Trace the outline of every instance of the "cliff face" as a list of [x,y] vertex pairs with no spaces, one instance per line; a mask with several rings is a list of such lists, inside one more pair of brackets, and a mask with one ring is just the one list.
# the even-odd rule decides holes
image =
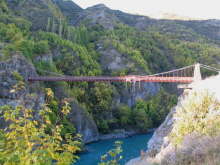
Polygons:
[[[1,73],[0,80],[0,85],[1,89],[0,94],[0,105],[4,105],[6,102],[11,104],[9,105],[19,105],[19,101],[22,105],[24,105],[29,101],[25,99],[26,97],[36,94],[36,100],[29,104],[29,107],[39,109],[42,103],[44,103],[44,97],[41,90],[39,83],[32,84],[27,81],[28,77],[37,75],[34,66],[30,63],[23,57],[19,55],[14,55],[11,59],[6,61],[0,62],[0,71],[1,69],[0,75]],[[18,89],[14,93],[13,89]]]
[[[177,155],[175,155],[176,149],[175,145],[171,142],[171,133],[173,129],[174,123],[176,120],[180,120],[174,115],[177,113],[178,109],[184,105],[186,101],[189,101],[195,93],[207,92],[218,101],[220,101],[220,91],[219,87],[220,79],[220,75],[213,77],[197,82],[191,84],[192,90],[188,89],[184,91],[184,94],[179,97],[178,104],[171,111],[166,118],[166,119],[154,133],[153,137],[152,137],[148,143],[148,149],[146,153],[143,157],[134,159],[128,162],[126,165],[150,165],[153,163],[164,164],[160,162],[162,161],[169,155],[170,162],[174,162],[181,158]],[[189,148],[187,150],[186,148],[189,147],[190,140],[188,139],[192,138],[191,140],[196,137],[193,142],[200,140],[201,141],[202,140],[204,136],[203,135],[195,136],[194,133],[192,134],[188,134],[185,138],[184,144],[182,144],[181,148],[185,148],[185,153],[186,152],[189,152]],[[208,113],[213,113],[212,115],[217,116],[219,115],[219,109],[218,111],[214,113],[212,112],[212,108],[207,109]],[[197,150],[194,154],[198,154],[196,152],[200,152],[198,151]],[[216,134],[218,134],[217,131]]]
[[[31,83],[26,80],[30,76],[37,76],[34,66],[30,63],[23,57],[19,55],[14,55],[11,59],[6,61],[0,62],[0,90],[0,106],[8,105],[12,106],[16,107],[14,106],[22,105],[28,108],[35,109],[36,118],[37,117],[37,113],[44,103],[44,95],[39,83]],[[6,127],[4,126],[6,125],[1,123],[0,127]]]
[[77,132],[81,134],[84,142],[87,143],[99,140],[99,133],[95,121],[94,123],[94,119],[92,117],[85,113],[85,110],[84,110],[75,103],[73,103],[75,102],[71,103],[72,110],[69,117],[70,122],[73,123],[76,128]]

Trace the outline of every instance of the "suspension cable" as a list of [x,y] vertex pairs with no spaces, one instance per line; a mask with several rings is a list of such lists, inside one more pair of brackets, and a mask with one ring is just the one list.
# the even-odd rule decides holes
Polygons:
[[189,65],[191,66],[188,66],[181,68],[170,71],[158,73],[157,74],[147,75],[150,76],[157,76],[163,74],[167,74],[176,72],[182,70],[187,69],[195,66],[193,65]]
[[[176,72],[178,77],[180,72],[181,77],[182,76],[189,76],[188,74],[192,74],[191,73],[191,70],[193,73],[193,69],[195,65],[190,65],[182,68],[181,68],[165,72],[157,73],[158,74],[146,75],[149,76],[168,76],[168,78],[170,74],[172,76],[170,77],[177,75],[175,74]],[[41,69],[37,69],[37,71],[50,74],[55,76],[59,76],[68,77],[72,75],[64,75],[60,73],[58,73],[47,71]],[[201,64],[200,65],[201,67],[211,71],[220,72],[220,69],[215,68],[207,65]],[[187,71],[190,72],[190,73],[187,74]],[[183,71],[186,70],[186,72]]]
[[55,76],[66,76],[60,73],[57,73],[44,70],[40,69],[37,69],[37,71],[44,72],[44,73],[48,73]]
[[220,69],[215,68],[213,67],[202,64],[201,63],[201,67],[202,67],[209,70],[213,71],[220,72]]

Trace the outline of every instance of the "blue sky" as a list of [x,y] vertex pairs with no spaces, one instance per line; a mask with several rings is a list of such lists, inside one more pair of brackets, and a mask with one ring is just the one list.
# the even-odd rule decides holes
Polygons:
[[145,15],[155,17],[157,17],[164,13],[170,13],[193,18],[197,18],[204,19],[213,18],[220,19],[220,0],[72,0],[79,5],[84,8],[97,4],[102,3],[113,9],[118,9],[127,12],[135,14]]

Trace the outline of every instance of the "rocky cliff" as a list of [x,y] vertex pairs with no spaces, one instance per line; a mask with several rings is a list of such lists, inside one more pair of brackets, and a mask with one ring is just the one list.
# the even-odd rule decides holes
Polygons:
[[[35,69],[34,66],[23,57],[19,55],[15,55],[9,60],[7,60],[3,62],[0,62],[0,89],[1,87],[0,94],[0,106],[9,105],[16,107],[14,106],[22,105],[28,108],[34,109],[36,110],[35,114],[37,115],[37,111],[41,108],[44,103],[44,94],[42,88],[41,88],[39,83],[34,83],[34,84],[27,81],[28,77],[31,76],[36,76],[37,74]],[[1,127],[4,127],[5,125],[1,123]]]
[[[176,114],[179,109],[183,106],[184,106],[185,102],[189,101],[195,93],[198,93],[207,92],[218,101],[220,101],[220,91],[219,87],[220,79],[220,75],[213,77],[197,82],[192,83],[190,86],[193,89],[186,89],[184,93],[184,94],[179,97],[178,103],[171,111],[166,118],[166,119],[154,133],[153,136],[148,143],[148,149],[144,155],[143,155],[139,158],[134,159],[128,162],[126,165],[150,165],[154,163],[159,164],[163,164],[164,159],[167,159],[167,155],[169,155],[170,162],[174,162],[179,160],[180,159],[180,155],[175,155],[176,150],[177,150],[175,145],[171,142],[171,133],[174,128],[173,129],[174,123],[174,122],[178,120],[178,119],[175,114]],[[189,140],[188,136],[194,136],[196,135],[190,134],[188,134],[185,138],[189,141],[185,141],[181,148],[186,152],[189,152],[190,143],[193,143]],[[204,135],[202,136],[197,136],[196,141],[203,139]],[[198,151],[199,150],[193,152],[193,154],[203,154]],[[219,116],[219,112],[215,112],[215,116]],[[211,113],[212,109],[211,107],[207,110]],[[201,98],[198,95],[197,98]],[[188,160],[189,163],[192,160]],[[201,141],[200,144],[201,146]]]

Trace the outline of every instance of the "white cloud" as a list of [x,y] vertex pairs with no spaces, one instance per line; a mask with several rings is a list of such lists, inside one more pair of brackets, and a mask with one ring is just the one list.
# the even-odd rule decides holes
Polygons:
[[216,18],[220,19],[220,8],[219,10],[220,1],[218,0],[74,0],[74,2],[84,8],[97,4],[102,3],[113,9],[117,9],[131,13],[137,14],[148,15],[156,15],[162,13],[169,13],[178,14],[178,15],[191,17],[198,18]]

